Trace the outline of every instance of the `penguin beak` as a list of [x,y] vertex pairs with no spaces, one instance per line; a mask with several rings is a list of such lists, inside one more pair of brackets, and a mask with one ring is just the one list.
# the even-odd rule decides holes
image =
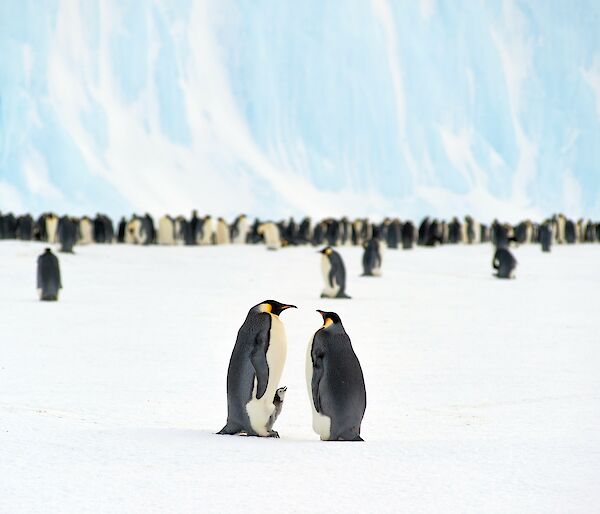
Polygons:
[[285,305],[281,307],[282,311],[287,309],[290,308],[298,308],[294,305]]
[[324,320],[325,318],[326,313],[324,311],[317,309],[316,312],[318,312],[323,318]]

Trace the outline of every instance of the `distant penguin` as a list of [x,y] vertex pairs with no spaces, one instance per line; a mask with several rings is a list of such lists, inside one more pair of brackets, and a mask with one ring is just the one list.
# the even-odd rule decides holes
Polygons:
[[363,268],[363,276],[381,276],[381,271],[382,258],[381,255],[381,244],[379,240],[375,238],[373,238],[365,243],[364,244],[364,251],[362,260]]
[[93,243],[94,239],[94,227],[90,219],[86,215],[80,219],[79,224],[79,239],[78,244],[84,245]]
[[455,216],[448,225],[448,243],[452,244],[462,243],[462,227],[460,223]]
[[496,250],[493,258],[492,265],[496,272],[497,278],[514,278],[514,273],[516,268],[517,262],[511,252],[507,248],[501,247]]
[[311,218],[305,217],[300,224],[298,231],[298,236],[299,242],[303,244],[307,244],[311,242],[312,236]]
[[402,245],[403,249],[412,249],[413,245],[415,233],[415,228],[413,223],[410,220],[405,222],[402,226],[401,237],[402,235]]
[[248,237],[250,229],[249,223],[246,216],[242,214],[236,218],[234,222],[231,227],[231,242],[235,244],[246,244],[248,240]]
[[45,218],[45,227],[46,239],[48,243],[53,244],[57,243],[57,231],[59,218],[54,214],[48,214]]
[[287,340],[284,327],[278,316],[285,310],[296,307],[271,300],[267,300],[251,308],[243,324],[239,330],[228,368],[227,383],[227,398],[228,410],[227,423],[218,434],[233,435],[242,433],[253,436],[278,437],[278,433],[272,430],[271,418],[276,408],[274,401],[279,382],[285,362],[287,350]]
[[175,222],[171,216],[165,215],[159,219],[157,241],[159,245],[173,245],[176,243],[176,239]]
[[266,246],[268,250],[279,250],[282,246],[279,228],[275,224],[271,222],[267,222],[262,224],[258,228],[258,234],[263,236]]
[[360,435],[362,421],[366,408],[366,389],[362,370],[349,338],[337,313],[317,310],[323,318],[323,326],[315,333],[308,346],[306,357],[306,379],[309,399],[313,416],[313,430],[325,441],[363,441]]
[[216,244],[221,245],[230,243],[230,238],[229,227],[224,219],[220,217],[217,221],[216,234]]
[[544,252],[551,252],[551,246],[553,237],[552,232],[552,227],[550,223],[546,222],[540,226],[539,231],[539,240],[541,244],[542,250]]
[[52,253],[50,248],[46,248],[44,253],[39,256],[37,260],[37,287],[40,299],[43,301],[58,301],[59,291],[62,287],[59,263],[58,258]]
[[391,249],[397,249],[399,243],[401,239],[402,225],[398,219],[393,219],[387,226],[386,235],[386,239],[387,247]]
[[273,400],[274,410],[270,417],[268,422],[266,426],[267,431],[274,434],[274,437],[278,437],[278,433],[272,429],[275,422],[279,416],[282,410],[285,394],[288,388],[284,386],[277,389]]
[[326,247],[318,253],[322,253],[321,266],[323,279],[325,283],[325,287],[321,295],[322,298],[351,298],[345,293],[346,283],[346,273],[344,264],[340,254],[330,247]]
[[16,232],[17,239],[24,240],[28,241],[33,239],[34,235],[34,222],[32,216],[28,214],[17,217],[17,221]]
[[134,215],[131,220],[127,223],[124,242],[130,244],[141,244],[145,241],[145,237],[143,233],[143,226],[142,221],[139,217]]
[[212,217],[208,215],[206,215],[203,220],[201,226],[201,238],[198,244],[205,245],[210,245],[214,243],[214,235],[215,231],[214,224]]
[[564,239],[567,244],[574,244],[576,241],[576,228],[575,224],[571,219],[566,219],[564,226]]
[[77,228],[73,220],[67,216],[63,216],[60,220],[58,226],[58,239],[61,246],[60,251],[66,253],[73,253],[73,248],[76,243],[77,237]]

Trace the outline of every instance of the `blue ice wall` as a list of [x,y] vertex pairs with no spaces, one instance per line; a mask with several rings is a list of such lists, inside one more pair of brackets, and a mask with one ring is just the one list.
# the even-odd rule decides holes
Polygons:
[[271,218],[290,214],[447,215],[472,213],[484,218],[538,216],[561,210],[573,216],[600,217],[600,3],[593,1],[469,1],[313,0],[116,1],[3,0],[0,9],[0,210],[12,210],[128,213],[132,210],[179,213],[192,208],[230,216],[242,211]]

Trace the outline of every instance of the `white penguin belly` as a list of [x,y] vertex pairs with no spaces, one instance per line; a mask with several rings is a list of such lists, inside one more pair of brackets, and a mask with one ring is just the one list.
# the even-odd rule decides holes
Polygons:
[[46,219],[46,230],[48,238],[48,243],[53,244],[57,243],[56,233],[57,231],[58,219],[54,217]]
[[162,218],[159,220],[158,239],[159,244],[164,245],[174,245],[173,226],[171,221],[167,218]]
[[266,428],[270,417],[275,408],[273,402],[279,383],[285,362],[287,351],[287,340],[284,327],[278,316],[271,314],[271,325],[269,345],[266,356],[269,372],[267,388],[265,393],[260,399],[256,399],[257,382],[255,377],[252,399],[246,406],[246,410],[248,414],[251,426],[256,433],[262,436],[267,436],[268,432]]
[[318,434],[321,440],[329,440],[330,436],[331,418],[316,411],[313,398],[312,389],[313,364],[312,361],[311,352],[313,339],[309,340],[306,356],[306,381],[309,399],[311,407],[313,420],[312,424],[314,432]]
[[333,282],[333,288],[330,284],[329,280],[329,276],[331,269],[331,264],[328,257],[326,255],[322,255],[321,266],[323,278],[325,285],[323,292],[323,295],[330,297],[335,297],[339,293],[340,287],[336,282],[334,277]]

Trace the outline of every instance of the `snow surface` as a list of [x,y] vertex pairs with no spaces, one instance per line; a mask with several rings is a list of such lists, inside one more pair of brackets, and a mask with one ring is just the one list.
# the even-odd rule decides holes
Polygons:
[[[487,245],[385,252],[382,278],[360,278],[360,248],[340,248],[349,272],[349,301],[318,299],[321,286],[319,258],[314,248],[292,248],[270,253],[262,247],[175,247],[77,246],[75,255],[60,255],[65,290],[58,304],[37,302],[34,287],[35,258],[45,246],[38,243],[0,242],[0,513],[162,512],[445,512],[592,513],[600,506],[600,339],[598,328],[600,269],[600,245],[557,247],[547,256],[535,245],[514,250],[519,261],[516,281],[501,281],[491,278],[491,247]],[[225,380],[229,356],[238,330],[250,307],[268,297],[300,306],[282,315],[290,343],[282,383],[289,386],[283,411],[275,426],[283,438],[277,440],[213,435],[226,420]],[[313,433],[304,379],[304,354],[307,342],[321,323],[316,307],[338,311],[364,368],[368,399],[362,433],[366,443],[324,443]]]

